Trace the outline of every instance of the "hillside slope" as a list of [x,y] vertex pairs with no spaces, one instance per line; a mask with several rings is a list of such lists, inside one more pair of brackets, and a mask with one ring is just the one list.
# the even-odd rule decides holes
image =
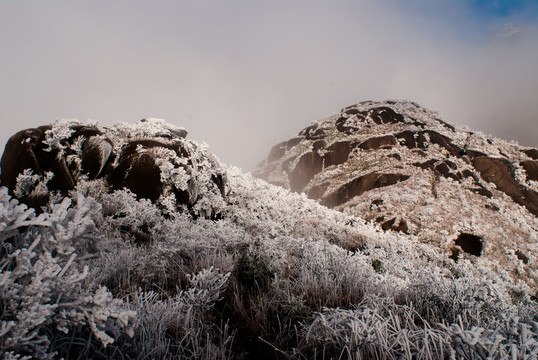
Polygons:
[[365,102],[347,107],[339,113],[315,122],[304,129],[294,138],[276,145],[254,174],[270,182],[305,194],[324,205],[378,224],[383,229],[415,235],[423,243],[433,244],[443,252],[456,259],[472,254],[497,261],[516,278],[523,278],[535,287],[538,273],[536,269],[538,251],[538,149],[527,148],[466,129],[457,128],[442,120],[438,114],[411,102],[386,101],[382,102]]
[[[137,123],[106,126],[69,121],[22,131],[11,138],[2,157],[2,181],[0,191],[0,304],[0,356],[9,359],[21,358],[172,359],[186,358],[207,359],[353,358],[396,359],[401,357],[427,359],[451,358],[473,359],[485,354],[493,358],[538,356],[538,309],[533,276],[525,275],[534,264],[534,257],[525,265],[515,255],[502,260],[491,257],[462,257],[456,262],[435,244],[424,242],[420,236],[386,231],[358,217],[329,208],[303,195],[271,184],[223,164],[202,145],[187,139],[185,130],[151,118]],[[522,276],[515,279],[511,266],[519,263]]]

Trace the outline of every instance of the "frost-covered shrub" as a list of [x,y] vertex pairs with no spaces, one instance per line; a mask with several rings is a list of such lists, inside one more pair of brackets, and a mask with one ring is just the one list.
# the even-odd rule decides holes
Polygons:
[[459,359],[505,359],[509,358],[514,359],[533,359],[538,358],[538,322],[521,322],[519,317],[513,313],[499,314],[497,318],[493,319],[497,324],[489,328],[474,326],[470,327],[462,321],[460,316],[459,321],[449,326],[441,326],[451,337],[451,344],[453,351]]
[[534,359],[538,353],[538,322],[528,321],[523,322],[515,313],[509,311],[505,312],[500,311],[491,319],[490,327],[472,326],[468,324],[458,315],[456,323],[448,325],[444,322],[438,323],[420,315],[416,310],[413,303],[401,305],[395,303],[393,299],[369,296],[355,310],[323,308],[315,317],[312,322],[304,326],[304,342],[299,345],[299,352],[302,356],[359,359],[470,359]]
[[[131,291],[136,291],[141,287],[144,291],[157,290],[172,295],[176,294],[178,285],[182,290],[188,283],[187,274],[197,272],[204,268],[217,267],[229,272],[234,269],[233,256],[238,243],[244,242],[245,235],[243,230],[223,220],[215,221],[200,218],[194,219],[191,215],[184,213],[174,213],[164,216],[159,210],[157,206],[146,200],[137,200],[131,193],[124,191],[117,191],[103,196],[104,216],[99,220],[101,229],[106,229],[107,238],[100,242],[100,256],[92,262],[95,270],[90,278],[94,284],[106,283],[114,293],[127,294]],[[141,247],[137,239],[146,239]]]
[[262,180],[253,178],[250,174],[242,174],[239,169],[229,167],[227,171],[230,190],[227,198],[229,204],[224,214],[225,218],[242,227],[252,235],[263,238],[274,238],[286,236],[310,239],[326,239],[345,248],[358,248],[367,238],[366,234],[359,230],[364,221],[356,217],[349,217],[339,212],[331,210],[308,198],[303,194],[295,194],[283,188],[271,185]]
[[48,212],[36,216],[33,209],[29,209],[10,197],[5,188],[0,188],[0,238],[2,249],[0,260],[0,301],[2,308],[0,315],[0,356],[14,359],[18,356],[37,358],[53,358],[55,353],[51,346],[52,339],[64,336],[72,329],[78,326],[87,326],[104,347],[114,342],[113,334],[121,330],[131,333],[130,322],[135,314],[125,309],[121,300],[114,299],[105,287],[99,287],[93,291],[83,290],[79,284],[88,274],[88,268],[79,269],[76,248],[80,251],[94,238],[94,224],[90,216],[100,208],[93,200],[78,197],[75,205],[67,198],[59,204],[52,204]]
[[[189,274],[190,286],[187,290],[179,292],[176,296],[163,299],[163,295],[156,292],[137,292],[131,305],[137,314],[133,338],[122,337],[118,345],[124,353],[129,354],[132,358],[173,359],[230,359],[233,334],[226,323],[213,323],[211,311],[215,304],[221,300],[223,292],[226,288],[230,273],[221,273],[219,269],[209,268],[194,274]],[[119,355],[110,358],[121,358]]]
[[53,176],[53,172],[48,172],[43,176],[36,174],[35,175],[31,169],[25,169],[23,173],[22,173],[17,176],[16,185],[15,189],[13,190],[13,194],[18,198],[22,198],[30,196],[38,196],[43,194],[47,192],[46,184],[51,180]]
[[336,309],[323,308],[316,316],[312,323],[304,327],[305,334],[304,338],[305,344],[301,344],[304,353],[316,357],[322,357],[356,359],[439,359],[448,358],[448,335],[432,327],[414,311],[412,307],[395,304],[392,299],[371,296],[356,308],[356,310]]
[[[224,170],[214,155],[209,153],[207,145],[203,144],[200,145],[193,141],[184,139],[170,145],[182,149],[180,154],[178,150],[165,147],[166,143],[162,145],[147,149],[141,147],[137,152],[151,154],[160,170],[160,180],[163,185],[163,192],[157,202],[165,213],[182,212],[188,212],[195,216],[200,216],[208,218],[218,218],[225,207],[225,190],[226,176]],[[176,194],[182,194],[186,199],[177,199]]]
[[136,199],[136,195],[127,189],[122,190],[117,190],[111,193],[102,194],[100,201],[103,205],[102,218],[103,224],[109,231],[118,230],[124,233],[127,237],[131,237],[136,243],[146,243],[152,240],[154,227],[163,219],[162,214],[158,207],[150,201],[146,199]]
[[252,289],[256,288],[263,289],[270,283],[275,271],[272,264],[270,256],[265,251],[262,244],[258,241],[256,241],[241,249],[239,258],[235,270],[237,279],[241,285],[245,286]]

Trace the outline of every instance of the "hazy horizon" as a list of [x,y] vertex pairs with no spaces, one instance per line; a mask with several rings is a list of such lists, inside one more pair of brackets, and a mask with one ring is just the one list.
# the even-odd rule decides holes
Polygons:
[[175,1],[95,1],[73,2],[51,0],[47,2],[4,0],[0,3],[0,90],[1,151],[10,135],[22,129],[42,125],[64,118],[99,121],[103,123],[134,122],[146,117],[157,117],[187,129],[191,139],[209,144],[211,150],[224,162],[250,170],[266,156],[272,146],[291,137],[310,123],[353,103],[366,100],[407,99],[438,112],[448,121],[528,146],[538,147],[538,4],[534,1],[428,0],[334,1],[246,1],[235,0]]

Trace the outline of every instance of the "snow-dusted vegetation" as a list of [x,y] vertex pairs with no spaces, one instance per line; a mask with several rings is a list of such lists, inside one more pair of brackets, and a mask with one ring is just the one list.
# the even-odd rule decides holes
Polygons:
[[[491,138],[480,132],[448,124],[439,114],[407,101],[367,101],[344,108],[340,112],[312,123],[293,138],[275,146],[264,163],[255,171],[256,175],[273,183],[302,192],[326,205],[350,215],[358,216],[387,230],[399,231],[417,236],[420,242],[434,244],[439,250],[449,254],[457,251],[466,256],[455,242],[461,233],[474,234],[482,239],[482,249],[479,261],[486,259],[496,262],[517,281],[522,281],[534,289],[538,285],[537,258],[538,235],[536,177],[538,173],[538,152],[501,139]],[[298,180],[302,180],[301,186],[292,187]]]
[[[235,358],[418,359],[532,359],[538,357],[538,307],[534,289],[524,281],[515,282],[499,261],[468,256],[456,262],[435,244],[425,243],[416,235],[386,232],[356,216],[327,208],[301,194],[297,194],[223,165],[203,147],[189,140],[188,156],[197,171],[167,147],[139,148],[139,152],[157,154],[161,179],[169,196],[176,190],[187,191],[194,199],[183,206],[163,196],[154,201],[143,199],[127,189],[112,190],[104,176],[90,180],[81,175],[75,187],[67,192],[54,191],[40,214],[10,196],[5,187],[0,192],[0,356],[9,359],[53,358],[133,359],[231,359]],[[145,123],[126,132],[143,138],[156,129]],[[224,192],[217,188],[210,175],[225,172]]]

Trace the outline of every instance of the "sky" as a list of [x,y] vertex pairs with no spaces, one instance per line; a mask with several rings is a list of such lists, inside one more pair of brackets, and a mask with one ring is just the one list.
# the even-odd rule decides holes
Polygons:
[[538,1],[480,0],[297,0],[293,1],[275,0],[86,0],[0,0],[0,150],[11,135],[23,129],[51,123],[58,119],[96,120],[104,124],[134,122],[147,117],[162,118],[189,131],[189,138],[205,143],[224,162],[250,171],[264,159],[273,145],[290,138],[310,123],[358,101],[396,99],[414,101],[441,114],[446,121],[529,146],[538,147]]

